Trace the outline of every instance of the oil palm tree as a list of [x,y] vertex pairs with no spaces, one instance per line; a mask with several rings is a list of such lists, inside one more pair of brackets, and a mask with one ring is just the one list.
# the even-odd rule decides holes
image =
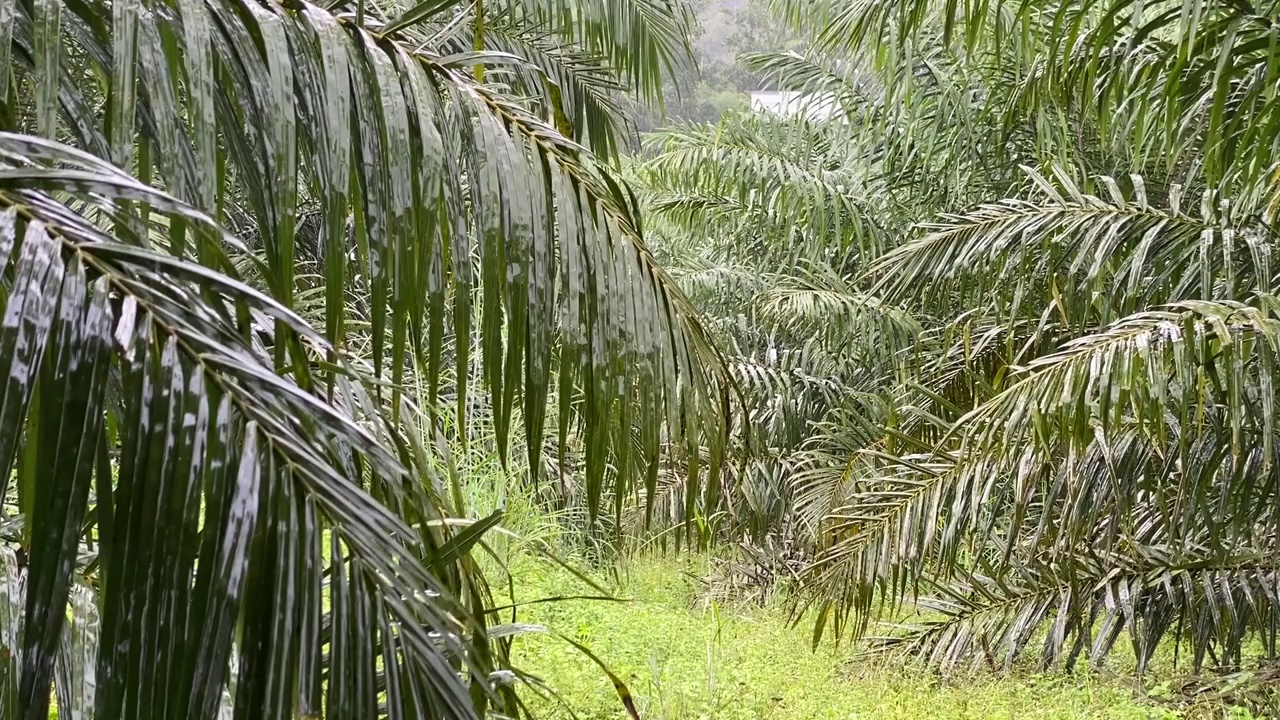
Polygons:
[[[820,45],[893,57],[933,36],[945,54],[969,65],[988,89],[973,104],[972,116],[997,121],[1006,157],[1050,166],[1004,192],[1023,198],[982,205],[928,221],[871,267],[867,278],[884,298],[910,306],[970,308],[994,327],[1005,325],[1005,350],[969,371],[971,379],[940,440],[915,458],[859,452],[878,469],[857,479],[827,528],[834,539],[809,571],[822,610],[864,632],[875,612],[924,586],[934,588],[943,616],[884,643],[913,648],[948,668],[970,659],[1012,661],[1044,629],[1042,662],[1104,657],[1126,630],[1142,670],[1165,635],[1189,644],[1194,665],[1239,666],[1243,641],[1256,634],[1268,656],[1275,657],[1274,509],[1280,499],[1271,473],[1273,388],[1268,378],[1275,334],[1270,216],[1269,144],[1253,138],[1265,121],[1265,105],[1249,87],[1272,83],[1256,38],[1269,11],[1210,4],[1154,7],[1116,3],[1002,9],[903,3],[836,11],[820,34]],[[1010,40],[1000,29],[1020,22],[1029,30]],[[1117,183],[1108,174],[1141,171]],[[1070,130],[1095,140],[1072,142]]]
[[[732,211],[763,245],[786,249],[800,236],[812,261],[827,266],[793,298],[786,320],[805,308],[859,308],[843,325],[824,315],[829,347],[848,348],[854,357],[884,317],[872,308],[894,308],[919,323],[919,331],[883,367],[892,370],[840,393],[848,402],[803,420],[808,430],[787,464],[789,503],[780,507],[810,529],[813,558],[799,575],[799,601],[816,612],[815,640],[830,630],[868,636],[875,621],[920,607],[935,611],[880,638],[876,647],[910,649],[943,668],[1016,662],[1035,641],[1045,665],[1103,660],[1126,635],[1143,670],[1163,639],[1188,648],[1193,666],[1239,667],[1248,641],[1276,657],[1276,521],[1280,490],[1274,471],[1275,274],[1270,259],[1275,242],[1275,7],[1234,3],[1028,2],[1012,5],[932,2],[834,3],[778,1],[779,11],[813,34],[810,53],[750,56],[753,68],[842,111],[817,131],[844,149],[828,170],[843,179],[831,200],[806,202],[805,207],[861,206],[867,249],[846,262],[847,237],[805,215],[784,234],[769,224],[767,211],[797,197],[798,177],[780,160],[806,157],[781,139],[812,121],[773,120],[787,129],[755,136],[762,144],[747,161],[737,153],[653,182],[655,195],[681,183],[746,205]],[[710,205],[658,199],[653,210],[684,224],[677,245],[718,241],[733,224],[720,218],[689,227],[691,216],[712,217]],[[752,296],[763,305],[778,290],[756,289]],[[761,317],[755,332],[776,327],[776,318]]]
[[478,376],[503,460],[515,424],[522,424],[531,480],[537,483],[548,396],[560,398],[553,424],[582,435],[593,514],[603,488],[634,494],[667,449],[718,445],[723,426],[719,361],[684,297],[646,250],[633,200],[605,161],[624,129],[608,100],[627,86],[650,98],[686,51],[680,6],[664,2],[424,2],[416,6],[240,2],[18,2],[0,6],[0,94],[5,132],[0,135],[0,365],[0,496],[4,502],[0,715],[27,718],[48,716],[53,685],[62,713],[98,717],[472,717],[521,711],[506,653],[519,625],[501,625],[471,552],[500,516],[467,521],[452,479],[435,471],[447,456],[443,402],[472,413]]
[[[632,167],[655,246],[677,281],[706,318],[713,337],[726,349],[734,377],[741,389],[743,426],[734,436],[736,462],[724,472],[718,491],[727,496],[725,532],[748,531],[757,541],[775,532],[789,538],[810,531],[794,512],[797,494],[789,479],[798,471],[799,452],[816,425],[850,404],[876,403],[869,395],[894,372],[895,351],[912,346],[921,328],[909,314],[879,301],[851,278],[882,253],[887,231],[883,188],[860,160],[861,149],[846,125],[734,114],[713,125],[675,128],[645,137],[645,153]],[[664,486],[673,497],[686,494],[677,472]],[[668,512],[678,522],[682,513]]]

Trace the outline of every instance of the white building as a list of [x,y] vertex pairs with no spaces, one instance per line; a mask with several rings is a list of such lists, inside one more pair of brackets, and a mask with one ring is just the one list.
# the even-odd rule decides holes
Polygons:
[[753,111],[770,112],[785,117],[803,115],[812,120],[825,120],[839,114],[840,108],[833,94],[814,95],[791,91],[752,91],[750,98],[750,107]]

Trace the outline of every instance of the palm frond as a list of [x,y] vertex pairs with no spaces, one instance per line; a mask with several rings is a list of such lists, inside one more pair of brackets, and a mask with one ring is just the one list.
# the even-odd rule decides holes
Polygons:
[[[1106,322],[1135,310],[1172,300],[1233,298],[1247,289],[1270,292],[1269,228],[1248,215],[1238,216],[1206,194],[1197,216],[1184,211],[1177,187],[1171,190],[1167,208],[1152,205],[1140,177],[1131,178],[1132,198],[1127,198],[1112,178],[1100,179],[1109,194],[1105,199],[1083,191],[1063,173],[1055,173],[1056,183],[1029,169],[1028,175],[1045,197],[1037,200],[1007,200],[923,225],[924,234],[885,255],[868,272],[888,299],[916,297],[934,282],[956,283],[978,280],[967,289],[980,297],[995,297],[1012,309],[1038,295],[1056,304],[1056,311],[1070,324]],[[1105,292],[1109,301],[1099,309],[1087,295]]]
[[921,331],[920,325],[907,312],[883,302],[878,298],[855,291],[844,283],[830,283],[823,286],[771,288],[762,298],[764,314],[779,323],[791,323],[821,333],[829,334],[831,339],[847,338],[852,327],[860,327],[868,347],[881,349],[891,355],[896,351],[909,348]]
[[[349,703],[375,708],[381,692],[399,712],[428,712],[445,717],[476,717],[484,711],[453,667],[466,658],[482,698],[488,698],[483,632],[428,570],[434,547],[383,505],[384,501],[429,516],[433,508],[380,438],[362,427],[370,401],[361,376],[343,377],[332,404],[321,399],[307,359],[331,356],[333,347],[284,306],[223,273],[149,248],[127,203],[144,203],[169,226],[190,230],[212,265],[229,267],[221,246],[234,243],[205,215],[89,156],[45,141],[0,134],[3,245],[10,285],[0,340],[9,363],[4,390],[0,478],[14,478],[30,536],[18,698],[8,697],[32,717],[45,715],[79,546],[94,492],[102,619],[95,712],[100,717],[132,716],[139,705],[183,709],[189,717],[215,717],[233,651],[239,656],[235,704],[277,717]],[[289,375],[275,373],[270,355],[250,342],[256,317],[287,329],[275,340],[292,361]],[[111,236],[53,195],[85,198],[115,225]],[[385,684],[375,684],[374,643],[381,641]],[[328,656],[328,698],[321,699],[321,661]],[[360,635],[342,636],[338,628],[367,627]],[[162,647],[174,663],[151,662]],[[283,608],[270,597],[296,598]],[[30,163],[57,163],[55,171]]]
[[621,73],[621,78],[643,98],[655,104],[661,104],[664,81],[694,64],[690,41],[692,24],[695,20],[691,9],[684,0],[589,0],[585,2],[567,2],[563,0],[509,0],[509,12],[526,18],[536,26],[548,29],[582,48],[586,52],[601,57]]
[[[874,246],[874,227],[857,198],[866,190],[853,167],[848,165],[837,135],[817,124],[750,116],[724,118],[719,125],[674,129],[645,139],[654,156],[641,168],[645,181],[655,194],[654,208],[665,215],[681,220],[689,230],[710,237],[722,236],[725,219],[737,215],[737,222],[757,220],[758,233],[797,225],[819,235],[829,232]],[[745,206],[752,210],[745,214],[738,211]]]
[[[1052,14],[1053,25],[1069,32],[1045,33],[1040,68],[1026,79],[1026,92],[1035,97],[1022,98],[1012,110],[1021,113],[1049,100],[1097,121],[1102,132],[1134,149],[1141,158],[1174,173],[1193,176],[1202,172],[1209,187],[1241,187],[1265,178],[1275,160],[1273,144],[1266,137],[1273,100],[1267,90],[1276,80],[1269,47],[1277,30],[1268,18],[1275,8],[1265,5],[1257,8],[1227,3],[1160,4],[1148,8],[1111,0],[1065,5]],[[1088,84],[1096,91],[1076,97],[1061,91]]]
[[1264,643],[1273,647],[1277,639],[1270,630],[1276,622],[1276,567],[1265,554],[1253,552],[1222,557],[1210,555],[1171,556],[1168,547],[1146,546],[1123,556],[1099,556],[1084,551],[1071,567],[1027,567],[1006,579],[975,574],[963,582],[938,586],[934,596],[921,602],[920,610],[941,614],[940,618],[905,624],[898,633],[874,640],[873,651],[901,651],[915,654],[948,671],[967,663],[1010,667],[1042,636],[1040,664],[1048,669],[1061,662],[1071,667],[1083,656],[1096,665],[1112,652],[1123,631],[1127,631],[1141,672],[1145,671],[1164,637],[1191,650],[1191,666],[1199,672],[1212,659],[1214,665],[1239,666],[1244,643],[1259,629]]
[[557,121],[557,128],[570,138],[590,148],[597,157],[608,159],[616,157],[618,146],[624,142],[629,124],[618,103],[619,95],[625,88],[614,71],[600,63],[598,58],[558,39],[516,22],[503,22],[508,16],[488,19],[485,28],[485,45],[522,59],[532,67],[516,66],[520,81],[512,84],[529,94],[537,94],[542,104],[550,109],[549,117]]
[[1029,551],[1046,562],[1066,562],[1085,541],[1099,552],[1120,552],[1126,544],[1157,532],[1161,541],[1179,547],[1203,544],[1217,552],[1252,541],[1280,500],[1274,460],[1274,410],[1270,375],[1279,324],[1267,311],[1247,306],[1188,301],[1180,311],[1145,313],[1116,323],[1108,331],[1070,342],[1062,351],[1033,361],[1026,377],[960,419],[950,433],[960,440],[949,469],[933,469],[925,462],[880,458],[899,470],[895,479],[862,473],[871,494],[851,497],[847,510],[832,512],[825,525],[834,540],[808,571],[816,588],[847,588],[838,612],[853,612],[855,633],[864,630],[881,582],[887,599],[899,598],[929,573],[944,576],[960,568],[960,546],[990,556],[988,573],[998,580]]
[[[564,338],[568,348],[556,354],[556,366],[581,387],[597,419],[617,418],[623,387],[647,388],[631,416],[639,423],[686,418],[677,425],[699,436],[718,406],[706,383],[718,362],[683,297],[644,247],[629,199],[608,172],[523,104],[478,81],[465,69],[481,57],[440,56],[392,32],[375,37],[346,18],[312,6],[264,10],[249,2],[242,13],[219,5],[189,9],[193,17],[143,16],[143,36],[166,29],[197,44],[169,61],[145,66],[158,77],[147,88],[169,87],[204,50],[215,56],[234,81],[187,99],[217,111],[190,132],[207,132],[212,125],[228,133],[228,158],[245,190],[265,249],[264,279],[273,294],[289,304],[294,283],[297,199],[303,187],[325,207],[326,334],[339,346],[344,342],[341,290],[358,275],[368,288],[374,374],[388,374],[393,387],[402,384],[405,353],[413,352],[431,377],[442,373],[441,349],[446,327],[459,337],[478,335],[483,382],[489,389],[500,448],[506,448],[515,397],[523,394],[528,449],[537,452],[552,369],[553,339]],[[142,127],[163,179],[181,195],[194,191],[196,171],[184,122],[166,121]],[[92,7],[77,8],[81,22],[99,30],[83,38],[90,58],[107,58],[111,40]],[[587,421],[592,482],[603,479],[607,425]],[[456,353],[459,413],[466,408],[471,351],[463,342]],[[343,249],[344,215],[355,209],[353,273]],[[172,98],[142,94],[140,108],[170,107]],[[211,34],[183,34],[187,23],[205,24]],[[273,39],[265,51],[248,40],[253,36]],[[471,325],[473,301],[482,313],[478,328]],[[352,119],[377,132],[356,132]],[[263,136],[244,128],[265,128]]]

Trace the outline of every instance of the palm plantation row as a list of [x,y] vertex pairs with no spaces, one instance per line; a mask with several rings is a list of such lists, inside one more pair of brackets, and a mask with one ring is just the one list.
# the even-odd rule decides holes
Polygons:
[[911,648],[945,669],[973,661],[1011,665],[1033,639],[1048,666],[1101,658],[1126,637],[1143,665],[1160,642],[1185,644],[1191,664],[1227,670],[1276,651],[1278,482],[1272,373],[1280,340],[1269,222],[1280,198],[1276,162],[1277,9],[1239,3],[991,4],[776,2],[778,14],[812,37],[811,54],[744,57],[753,68],[838,110],[828,121],[745,116],[654,135],[631,157],[621,95],[657,104],[673,71],[690,61],[686,9],[662,0],[427,0],[415,6],[234,0],[0,1],[3,129],[0,139],[0,491],[6,546],[0,564],[0,717],[79,717],[514,717],[537,680],[508,661],[514,637],[533,630],[491,590],[480,560],[502,514],[468,519],[460,481],[469,445],[491,447],[521,482],[578,509],[583,537],[664,536],[691,542],[797,548],[795,597],[825,632],[867,635],[871,621],[919,605],[939,612],[879,645]]
[[[1277,207],[1277,9],[1245,3],[933,3],[902,0],[884,3],[776,2],[777,10],[814,38],[810,54],[754,55],[739,60],[812,99],[809,116],[834,114],[827,120],[738,117],[657,135],[637,169],[656,245],[726,351],[749,402],[751,436],[736,439],[731,523],[758,547],[779,536],[804,549],[794,591],[817,618],[815,631],[877,636],[872,647],[909,650],[943,669],[1011,665],[1021,657],[1052,668],[1104,660],[1119,640],[1131,645],[1142,672],[1161,643],[1176,645],[1188,668],[1230,671],[1275,658],[1279,615],[1276,575],[1280,482],[1275,465],[1275,365],[1280,344],[1271,223]],[[929,611],[888,634],[870,624],[918,609]]]

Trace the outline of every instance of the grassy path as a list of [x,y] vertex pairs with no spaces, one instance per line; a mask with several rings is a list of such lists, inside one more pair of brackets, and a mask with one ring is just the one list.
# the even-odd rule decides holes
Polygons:
[[[1097,679],[1064,676],[970,677],[944,684],[932,675],[891,661],[848,660],[848,653],[828,646],[811,653],[807,627],[789,628],[781,608],[700,608],[695,596],[696,579],[706,569],[700,560],[649,559],[632,562],[622,576],[606,583],[631,602],[569,601],[525,607],[519,621],[546,624],[590,647],[630,686],[643,720],[816,720],[1037,718],[1059,720],[1082,718],[1146,719],[1175,717],[1169,713],[1137,701],[1129,689]],[[564,641],[545,635],[524,635],[516,640],[518,664],[554,686],[581,719],[626,717],[607,677]],[[517,597],[523,600],[591,591],[571,574],[545,564],[522,564],[517,573]],[[543,717],[572,717],[551,701],[535,704]]]

